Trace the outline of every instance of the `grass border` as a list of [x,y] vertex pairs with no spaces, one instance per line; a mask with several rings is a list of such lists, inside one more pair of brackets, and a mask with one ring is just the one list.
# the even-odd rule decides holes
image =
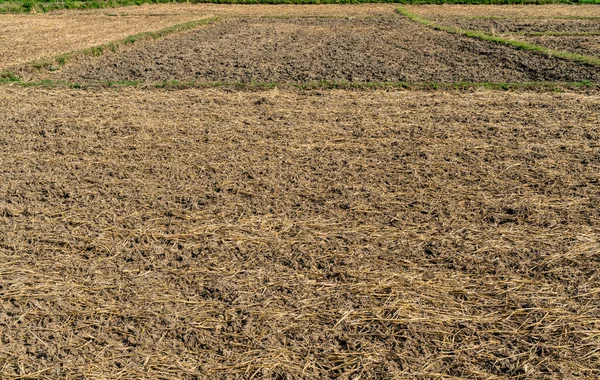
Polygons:
[[600,36],[600,31],[596,32],[597,31],[589,32],[573,32],[551,31],[545,31],[541,32],[527,32],[505,33],[513,35],[536,36],[561,36],[568,37],[570,36],[575,37],[596,36]]
[[508,45],[518,49],[532,51],[543,54],[547,56],[581,63],[593,66],[600,66],[600,58],[557,50],[552,49],[522,41],[503,38],[495,36],[479,31],[462,29],[439,24],[416,14],[412,13],[403,7],[398,7],[397,12],[413,21],[436,30],[444,31],[453,34],[458,34],[490,42]]
[[532,4],[600,4],[600,0],[62,0],[54,2],[47,0],[0,0],[0,13],[30,13],[39,12],[43,13],[67,9],[100,9],[149,4],[158,4],[174,2],[181,3],[189,2],[194,3],[239,4],[346,4],[371,3],[381,3],[412,4],[418,5],[425,4]]
[[131,35],[119,40],[91,47],[64,53],[47,58],[37,59],[0,70],[0,80],[9,80],[13,82],[21,79],[17,72],[37,71],[46,70],[53,71],[63,66],[68,62],[76,59],[94,56],[99,56],[108,51],[115,52],[121,47],[134,44],[140,41],[160,39],[168,35],[193,29],[199,26],[206,25],[219,21],[223,17],[214,16],[210,16],[201,19],[173,25],[156,31],[149,31]]
[[239,91],[262,91],[274,89],[317,90],[387,90],[400,91],[404,90],[439,91],[453,90],[462,91],[470,91],[482,89],[501,91],[531,91],[542,92],[587,91],[600,91],[600,83],[587,81],[577,82],[454,82],[450,83],[436,82],[360,82],[338,81],[316,81],[296,83],[292,82],[221,82],[179,81],[175,80],[158,82],[130,81],[119,82],[111,81],[105,81],[82,83],[77,83],[62,81],[45,80],[29,82],[17,80],[13,78],[4,79],[0,78],[0,85],[14,85],[22,87],[69,88],[85,90],[103,88],[123,88],[134,87],[142,89],[163,89],[168,90],[216,88]]

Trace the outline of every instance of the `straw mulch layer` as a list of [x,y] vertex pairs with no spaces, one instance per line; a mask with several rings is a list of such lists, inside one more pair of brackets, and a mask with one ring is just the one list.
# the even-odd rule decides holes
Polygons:
[[[247,16],[251,17],[274,16],[343,16],[350,17],[377,16],[396,13],[397,4],[370,3],[360,4],[240,4],[178,3],[167,3],[165,4],[146,4],[141,6],[121,7],[107,10],[116,13],[125,13],[131,15],[162,14],[212,14],[226,16]],[[95,13],[99,10],[81,11]]]
[[156,15],[149,14],[143,15],[130,15],[117,13],[111,14],[101,14],[97,13],[83,14],[65,12],[56,13],[29,15],[0,15],[0,69],[27,62],[31,60],[44,58],[75,50],[87,48],[117,40],[138,33],[157,30],[173,25],[207,17],[207,13],[203,15],[191,14]]
[[24,63],[31,60],[44,58],[75,50],[83,49],[117,40],[141,32],[158,30],[172,25],[205,18],[210,15],[235,16],[263,16],[267,15],[288,16],[298,15],[327,16],[370,16],[394,13],[396,7],[390,4],[330,5],[325,6],[307,5],[228,5],[212,4],[158,4],[139,6],[76,11],[59,11],[46,14],[0,14],[0,69]]
[[263,82],[292,82],[322,80],[372,81],[449,82],[463,81],[476,82],[565,81],[600,80],[600,71],[595,67],[545,56],[538,53],[433,30],[399,16],[393,17],[339,19],[307,18],[285,19],[231,19],[183,34],[150,43],[140,44],[124,51],[80,62],[54,74],[52,78],[80,83],[91,81],[154,81],[175,80]]
[[95,90],[40,89],[0,87],[0,300],[0,378],[248,378],[253,377],[360,378],[594,378],[600,375],[600,128],[599,96],[578,94],[411,92],[277,91],[231,93],[223,90]]
[[500,17],[535,18],[554,18],[558,17],[569,18],[577,17],[600,18],[600,5],[584,4],[580,5],[568,4],[526,5],[483,5],[485,4],[474,5],[442,4],[444,5],[407,5],[406,7],[412,12],[431,17],[440,16],[479,17],[495,16]]

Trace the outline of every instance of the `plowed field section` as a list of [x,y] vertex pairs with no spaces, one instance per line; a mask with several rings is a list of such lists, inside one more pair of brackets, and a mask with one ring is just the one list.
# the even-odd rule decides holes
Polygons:
[[[478,30],[493,34],[532,32],[561,32],[565,33],[590,32],[600,32],[600,17],[596,18],[586,18],[578,19],[574,18],[560,19],[522,19],[516,18],[510,19],[502,18],[498,19],[490,18],[477,19],[453,17],[432,17],[428,19],[441,24],[471,30]],[[600,7],[598,9],[600,13]]]
[[600,59],[600,36],[517,36],[518,39],[543,46],[553,49],[599,57]]
[[454,17],[469,17],[474,18],[494,16],[495,17],[520,18],[537,18],[546,19],[559,17],[566,18],[577,18],[581,17],[590,18],[600,18],[600,5],[582,4],[583,5],[565,4],[529,5],[483,5],[485,4],[473,5],[443,4],[445,5],[407,5],[406,7],[415,13],[422,15],[427,18],[439,16]]
[[126,51],[89,60],[67,68],[58,74],[58,78],[74,82],[99,81],[161,81],[165,80],[291,82],[321,80],[380,81],[435,81],[444,82],[471,81],[475,82],[564,81],[599,80],[600,74],[597,68],[544,56],[537,53],[519,50],[506,46],[435,31],[399,17],[340,19],[305,18],[301,19],[232,19],[182,35],[171,37],[154,43],[141,44]]
[[360,373],[363,378],[596,378],[600,367],[598,293],[600,213],[600,97],[577,94],[410,92],[291,92],[280,90],[240,93],[215,90],[56,90],[0,87],[0,374],[1,378],[43,377],[54,378],[246,378],[255,373],[268,378],[347,378]]

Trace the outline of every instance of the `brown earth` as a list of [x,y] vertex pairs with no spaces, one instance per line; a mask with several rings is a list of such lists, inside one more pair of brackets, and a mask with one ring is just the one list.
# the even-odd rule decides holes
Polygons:
[[405,5],[409,10],[420,15],[433,17],[438,16],[481,17],[491,16],[500,17],[517,17],[521,18],[525,17],[536,18],[554,18],[558,17],[569,18],[576,17],[600,18],[600,5],[594,5],[588,4],[584,5],[564,4],[534,5],[466,5],[443,4],[445,5]]
[[163,4],[147,5],[140,6],[74,11],[60,11],[43,14],[0,14],[0,69],[34,60],[110,42],[141,32],[161,29],[171,25],[204,18],[210,15],[257,17],[266,15],[293,16],[351,16],[355,17],[393,14],[396,6],[389,4],[333,5],[238,5],[202,4]]
[[169,91],[130,89],[83,91],[2,86],[0,90],[0,292],[0,378],[249,378],[253,377],[354,378],[591,379],[600,376],[600,179],[600,96],[569,93],[321,91],[228,92],[214,89]]
[[[161,14],[211,14],[227,16],[247,16],[251,17],[274,16],[353,16],[358,17],[391,14],[395,12],[397,5],[393,4],[305,4],[301,5],[291,4],[279,4],[275,5],[261,4],[197,4],[172,3],[168,4],[157,4],[126,7],[104,10],[104,12],[123,13],[130,15]],[[96,10],[84,12],[99,12]]]
[[122,52],[84,61],[53,74],[52,78],[75,82],[98,81],[162,81],[166,80],[290,82],[324,80],[375,81],[434,81],[443,82],[472,81],[476,82],[561,81],[599,80],[600,74],[596,67],[570,62],[516,49],[506,46],[432,30],[400,17],[333,19],[312,18],[292,19],[231,19],[184,34],[151,43],[141,44]]
[[567,51],[569,52],[593,56],[600,57],[600,36],[513,36],[517,39],[525,41],[557,50]]
[[455,17],[438,17],[429,19],[443,25],[447,25],[469,30],[478,30],[493,34],[506,33],[535,32],[546,32],[550,31],[559,32],[600,32],[600,18],[588,19],[511,19],[504,18],[498,19],[478,19]]

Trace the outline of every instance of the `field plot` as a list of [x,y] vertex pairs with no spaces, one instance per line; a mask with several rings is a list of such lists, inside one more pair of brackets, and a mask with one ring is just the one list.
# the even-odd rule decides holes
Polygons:
[[25,14],[16,15],[8,14],[0,15],[0,69],[37,59],[94,46],[120,39],[133,34],[161,29],[172,25],[205,18],[211,15],[252,17],[268,15],[338,16],[371,16],[394,13],[394,5],[376,4],[319,6],[309,5],[300,7],[285,5],[270,6],[260,5],[177,4],[160,4],[97,10],[52,12],[47,14]]
[[[600,377],[600,72],[593,60],[585,64],[547,54],[433,29],[395,12],[394,5],[268,6],[167,4],[150,6],[32,15],[0,15],[0,69],[209,16],[218,16],[213,24],[103,50],[101,56],[77,55],[47,69],[24,64],[0,84],[0,379],[176,379],[329,378],[352,379],[588,379]],[[410,11],[441,23],[592,55],[599,51],[595,34],[600,6],[411,6]],[[328,90],[319,80],[361,82],[357,90]],[[465,91],[416,91],[402,88],[433,88],[439,83]],[[455,82],[491,82],[490,88],[514,88],[510,92],[483,90],[487,83],[463,84]]]
[[591,56],[600,57],[600,31],[598,36],[570,36],[566,35],[556,36],[549,35],[537,36],[516,36],[518,39],[553,49],[565,51],[573,53],[591,55]]
[[263,4],[194,4],[177,3],[173,4],[161,4],[119,8],[114,10],[119,13],[124,11],[128,14],[137,15],[154,14],[158,13],[167,14],[196,14],[200,15],[211,14],[224,16],[245,17],[284,16],[338,16],[351,17],[374,16],[389,15],[394,13],[397,7],[395,4],[329,4],[325,5],[307,4],[300,5],[278,4],[265,5]]
[[487,18],[491,17],[498,18],[504,17],[509,18],[600,18],[600,5],[582,5],[564,4],[542,5],[477,5],[454,5],[446,4],[444,5],[405,5],[412,12],[417,13],[427,18],[439,16],[476,18],[481,17]]
[[19,64],[32,60],[55,55],[73,50],[81,49],[109,42],[142,32],[160,29],[171,25],[199,19],[206,16],[184,14],[170,15],[132,15],[85,13],[73,15],[67,12],[57,14],[29,15],[0,15],[0,69]]
[[169,80],[265,82],[296,82],[326,80],[372,81],[451,82],[462,81],[481,82],[568,81],[599,80],[600,72],[596,67],[562,60],[510,47],[437,31],[424,27],[399,16],[388,17],[348,18],[273,18],[231,19],[187,33],[76,64],[54,74],[52,78],[79,83],[93,81],[145,81],[152,82]]
[[598,95],[480,92],[287,91],[237,92],[218,90],[68,90],[3,86],[0,90],[0,191],[0,377],[97,378],[197,378],[271,376],[318,378],[358,376],[365,378],[421,377],[502,378],[594,378],[600,374],[600,311],[598,304],[600,257],[600,116]]
[[469,30],[481,31],[493,35],[500,35],[507,38],[532,43],[552,49],[591,56],[600,57],[600,5],[580,6],[567,5],[557,6],[549,5],[532,7],[514,6],[503,7],[495,6],[468,7],[462,6],[438,6],[408,7],[411,11],[439,24]]
[[[579,18],[554,19],[550,18],[530,19],[518,18],[493,18],[493,16],[489,18],[440,17],[433,17],[429,19],[445,25],[449,25],[464,29],[473,30],[478,30],[493,34],[522,33],[540,33],[545,32],[576,33],[591,33],[596,32],[600,34],[600,17],[596,18],[581,19]],[[600,13],[600,6],[598,10]]]

